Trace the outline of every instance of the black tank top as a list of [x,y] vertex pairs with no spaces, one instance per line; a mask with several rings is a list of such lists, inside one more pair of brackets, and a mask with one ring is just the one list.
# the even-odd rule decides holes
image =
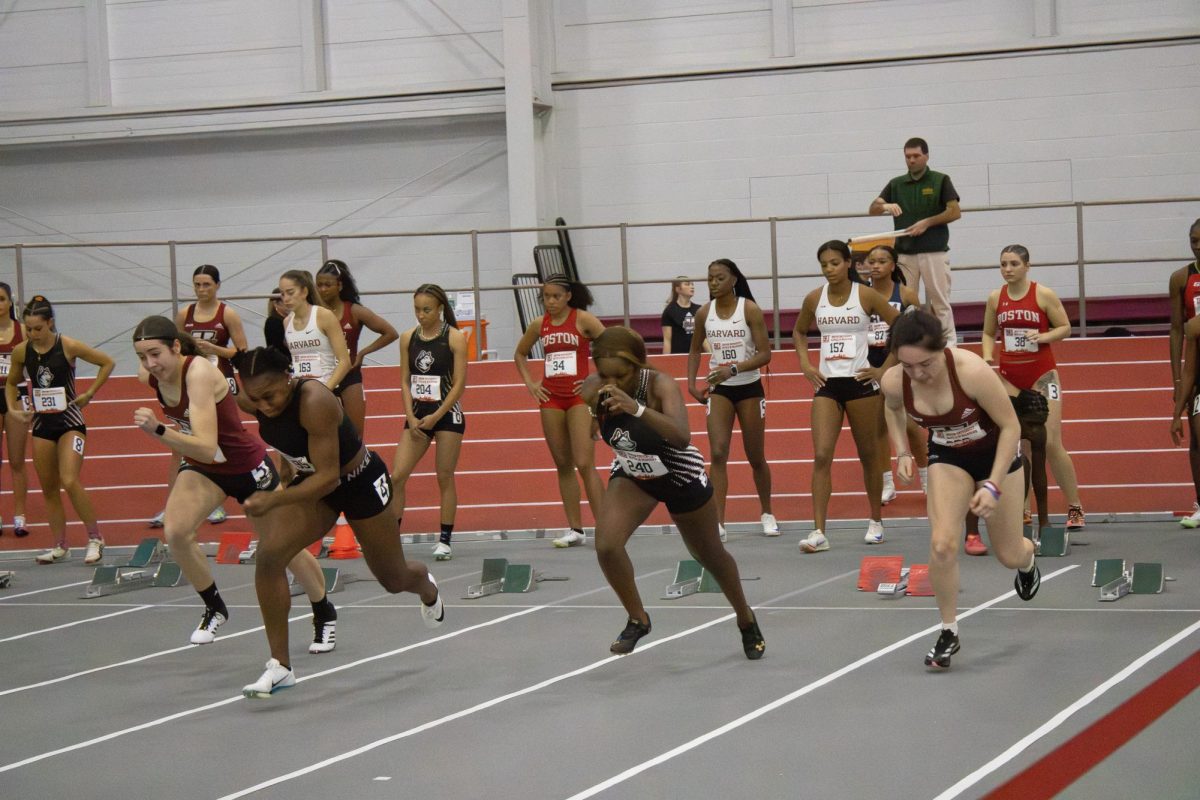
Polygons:
[[68,425],[83,425],[82,411],[72,404],[76,397],[75,371],[63,348],[61,334],[58,334],[50,350],[44,354],[38,353],[30,341],[26,347],[25,370],[31,385],[33,396],[33,408],[35,413],[53,415]]
[[[454,357],[449,342],[449,334],[450,326],[444,322],[442,328],[434,339],[428,341],[420,338],[420,327],[414,329],[410,338],[408,350],[408,362],[410,377],[410,386],[406,387],[411,394],[414,402],[438,405],[445,399],[452,387],[454,364]],[[434,381],[437,388],[433,390]]]
[[[682,486],[704,476],[704,461],[702,455],[695,446],[689,445],[685,448],[678,448],[671,445],[643,419],[629,414],[603,414],[599,412],[602,439],[614,450],[613,471],[640,480],[668,478],[675,484]],[[642,369],[632,398],[643,405],[647,403],[650,382],[655,372]]]
[[[314,379],[301,379],[294,390],[289,404],[281,414],[275,417],[270,417],[256,411],[255,415],[259,423],[259,435],[268,444],[275,449],[301,474],[310,474],[316,471],[311,462],[308,447],[308,433],[299,420],[302,392],[325,392],[332,395],[331,391],[319,381]],[[338,427],[339,467],[344,468],[349,465],[362,448],[362,441],[344,410]]]

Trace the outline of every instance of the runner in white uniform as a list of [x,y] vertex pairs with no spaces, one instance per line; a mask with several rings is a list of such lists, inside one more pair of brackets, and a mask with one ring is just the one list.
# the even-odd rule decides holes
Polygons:
[[329,310],[321,305],[312,275],[308,271],[292,270],[281,275],[279,286],[285,306],[289,313],[284,322],[285,335],[292,358],[293,377],[319,379],[332,390],[338,386],[351,368],[349,353],[339,320]]

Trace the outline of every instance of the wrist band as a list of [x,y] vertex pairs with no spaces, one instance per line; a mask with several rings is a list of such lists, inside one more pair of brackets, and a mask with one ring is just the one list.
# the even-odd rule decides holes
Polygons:
[[911,452],[907,452],[897,453],[897,459],[905,457],[914,458]]
[[161,437],[165,435],[166,429],[165,424],[159,423],[156,427],[154,432],[156,436]]
[[1002,492],[992,481],[988,480],[982,482],[982,487],[990,492],[997,501],[1000,499]]
[[638,402],[635,412],[633,414],[634,417],[641,417],[646,410],[646,406]]

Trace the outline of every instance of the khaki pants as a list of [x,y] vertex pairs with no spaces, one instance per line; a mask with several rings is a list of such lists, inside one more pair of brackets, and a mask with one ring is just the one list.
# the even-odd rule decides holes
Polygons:
[[925,308],[941,320],[950,346],[955,346],[957,342],[956,327],[950,302],[951,286],[951,273],[948,252],[937,252],[913,254],[899,254],[898,261],[908,286],[918,294],[921,284],[925,284]]

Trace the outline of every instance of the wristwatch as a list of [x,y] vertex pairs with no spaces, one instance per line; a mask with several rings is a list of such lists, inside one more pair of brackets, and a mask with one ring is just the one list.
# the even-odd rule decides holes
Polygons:
[[729,365],[730,370],[731,374],[731,378],[738,375],[738,368],[736,363],[734,363]]

